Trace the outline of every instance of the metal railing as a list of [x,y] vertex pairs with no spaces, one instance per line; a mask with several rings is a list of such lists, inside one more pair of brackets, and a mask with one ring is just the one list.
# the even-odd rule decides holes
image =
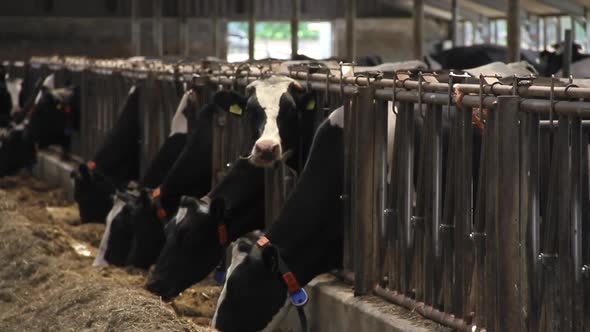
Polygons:
[[[370,73],[354,78],[308,71],[291,71],[290,76],[317,92],[320,118],[337,106],[345,105],[345,170],[342,200],[345,218],[343,276],[353,283],[357,295],[372,293],[455,329],[465,331],[582,331],[590,328],[590,204],[589,148],[590,89],[551,79],[547,85],[536,84],[534,77],[514,77],[502,80],[496,77],[475,77],[476,84],[466,82],[466,75],[449,75],[448,82],[439,82],[436,75],[399,72],[390,80]],[[187,82],[194,73],[199,75],[203,89],[213,92],[221,86],[240,89],[260,75],[234,69],[204,70],[198,65],[183,65],[169,81],[153,79],[159,75],[147,74],[154,99],[175,100],[164,92],[175,81]],[[232,161],[241,153],[232,142],[239,141],[241,124],[224,115],[215,119],[218,126],[214,139],[214,181],[218,181]],[[285,193],[284,174],[269,171],[267,187],[275,193],[267,196],[268,220],[274,217]],[[396,106],[396,129],[393,147],[387,147],[388,102]],[[167,129],[145,130],[145,151],[153,151]],[[158,108],[146,119],[146,128],[159,128],[166,123],[159,113],[174,110]],[[95,124],[81,129],[85,138],[93,127],[108,128],[109,121],[85,120]],[[119,105],[97,108],[92,114],[106,113]],[[150,68],[129,72],[146,74]],[[393,157],[388,160],[387,149],[393,149]]]

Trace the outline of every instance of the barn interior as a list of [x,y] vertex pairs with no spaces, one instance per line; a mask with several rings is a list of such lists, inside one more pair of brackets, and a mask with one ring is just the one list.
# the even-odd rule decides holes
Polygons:
[[[590,331],[590,0],[22,0],[0,2],[0,331],[266,331],[270,332],[347,331]],[[261,262],[274,279],[237,283],[250,276],[238,269],[243,262]],[[276,279],[287,303],[265,320]],[[274,78],[282,89],[280,94],[262,96]],[[339,134],[326,151],[322,140],[334,128]],[[297,113],[285,124],[285,97]],[[269,124],[276,127],[277,144],[264,135]],[[221,310],[242,303],[241,311]],[[309,266],[320,266],[321,273],[308,272]],[[314,278],[297,281],[304,274]]]

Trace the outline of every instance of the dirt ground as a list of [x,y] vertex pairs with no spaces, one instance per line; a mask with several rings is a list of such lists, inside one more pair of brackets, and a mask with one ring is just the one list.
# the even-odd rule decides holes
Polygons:
[[208,328],[221,289],[211,281],[206,281],[187,290],[170,304],[144,290],[146,272],[132,269],[108,268],[93,268],[91,265],[105,225],[91,224],[79,225],[76,206],[65,201],[63,192],[27,175],[21,175],[0,179],[0,331],[213,331]]

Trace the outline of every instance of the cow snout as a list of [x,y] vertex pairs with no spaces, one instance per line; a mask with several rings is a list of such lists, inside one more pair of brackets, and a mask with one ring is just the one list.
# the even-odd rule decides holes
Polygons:
[[264,164],[262,165],[268,164],[276,160],[280,159],[281,154],[281,150],[280,143],[272,140],[262,140],[255,143],[253,155],[254,162],[258,164]]

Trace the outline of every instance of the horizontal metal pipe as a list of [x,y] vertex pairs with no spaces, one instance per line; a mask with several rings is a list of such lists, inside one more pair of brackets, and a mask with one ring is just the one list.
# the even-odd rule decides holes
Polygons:
[[459,331],[471,332],[478,331],[486,331],[482,329],[479,329],[475,326],[467,324],[464,320],[457,318],[451,314],[445,313],[423,303],[399,293],[386,290],[378,286],[374,290],[374,294],[388,301],[401,306],[407,309],[418,313],[424,317]]

